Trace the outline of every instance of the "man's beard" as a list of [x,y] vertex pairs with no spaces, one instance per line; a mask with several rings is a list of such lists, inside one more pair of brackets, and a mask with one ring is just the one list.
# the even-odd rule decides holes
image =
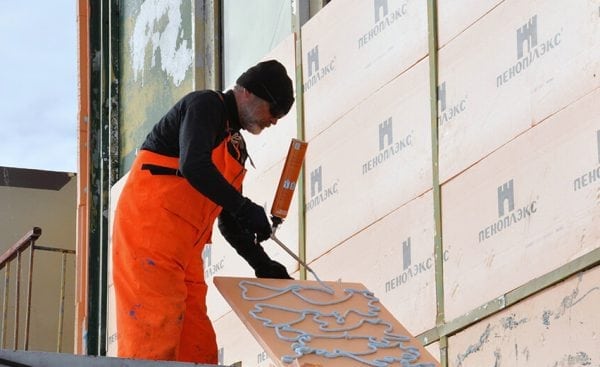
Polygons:
[[252,134],[257,135],[261,133],[263,129],[263,128],[259,123],[258,121],[254,120],[244,120],[241,124],[243,128]]
[[255,108],[248,108],[240,109],[239,113],[240,125],[246,130],[252,134],[257,135],[261,133],[264,128],[264,126],[255,116],[254,112]]

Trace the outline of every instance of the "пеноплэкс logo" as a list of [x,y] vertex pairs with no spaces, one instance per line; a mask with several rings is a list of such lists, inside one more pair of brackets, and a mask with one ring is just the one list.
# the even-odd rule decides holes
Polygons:
[[362,171],[363,175],[368,173],[376,168],[389,159],[396,156],[408,147],[412,145],[413,141],[412,132],[397,141],[394,141],[393,126],[393,121],[391,116],[379,124],[379,152],[362,165]]
[[224,347],[222,347],[218,349],[218,363],[220,364],[224,364],[224,356],[225,350],[224,352]]
[[330,60],[321,67],[320,68],[319,46],[317,45],[313,48],[307,52],[307,62],[308,74],[305,79],[303,86],[305,92],[309,90],[330,74],[334,72],[335,68],[335,57]]
[[[412,261],[412,241],[411,236],[402,242],[403,262],[403,269],[402,273],[385,282],[385,292],[388,293],[399,288],[404,284],[405,284],[415,277],[433,269],[435,265],[433,256],[429,257],[423,261],[413,264]],[[444,250],[443,261],[446,262],[449,258],[449,254],[448,250]]]
[[310,197],[309,201],[305,204],[305,208],[307,212],[315,208],[333,196],[338,194],[338,181],[334,182],[333,184],[329,186],[324,188],[323,183],[323,173],[322,166],[319,166],[310,173]]
[[437,88],[438,100],[438,120],[439,126],[453,119],[466,110],[466,97],[454,104],[450,105],[447,103],[446,92],[446,82],[442,82]]
[[600,130],[598,130],[595,137],[597,145],[598,163],[599,164],[597,167],[590,170],[584,174],[576,178],[573,185],[575,191],[580,190],[600,180]]
[[266,352],[267,351],[262,350],[257,356],[257,363],[260,364],[266,361],[270,360],[270,358]]
[[389,0],[373,0],[374,10],[374,26],[361,36],[358,40],[358,47],[359,49],[365,46],[370,41],[387,30],[389,27],[400,19],[406,16],[407,12],[407,1],[404,1],[401,6],[389,12]]
[[222,258],[218,261],[213,264],[212,259],[212,244],[206,244],[202,252],[202,256],[205,275],[205,279],[213,276],[224,268],[224,258]]
[[492,237],[498,233],[521,221],[522,220],[530,217],[537,212],[537,201],[535,200],[515,210],[514,180],[512,179],[497,188],[498,212],[499,219],[492,224],[486,227],[479,232],[479,241],[480,243]]
[[[516,33],[517,49],[517,62],[502,73],[496,77],[496,81],[497,87],[501,87],[507,83],[526,69],[537,60],[544,56],[561,44],[561,36],[562,30],[556,33],[551,37],[538,44],[538,15],[533,15],[528,22],[517,29]],[[525,45],[527,48],[527,52],[525,52]]]

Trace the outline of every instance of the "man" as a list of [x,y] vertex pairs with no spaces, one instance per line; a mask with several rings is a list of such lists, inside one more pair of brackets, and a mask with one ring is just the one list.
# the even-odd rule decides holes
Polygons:
[[270,237],[271,227],[264,209],[241,194],[242,181],[245,173],[244,163],[248,157],[240,128],[255,134],[274,124],[289,111],[294,101],[292,83],[283,66],[274,59],[256,64],[241,75],[233,89],[225,93],[204,90],[190,93],[177,102],[153,128],[144,142],[133,164],[116,208],[113,231],[113,275],[116,304],[118,352],[120,357],[160,360],[173,360],[217,364],[217,349],[215,333],[208,317],[205,302],[207,287],[205,283],[201,253],[205,244],[210,242],[214,221],[219,218],[218,226],[224,237],[254,269],[257,277],[290,278],[284,266],[269,258],[259,243]]

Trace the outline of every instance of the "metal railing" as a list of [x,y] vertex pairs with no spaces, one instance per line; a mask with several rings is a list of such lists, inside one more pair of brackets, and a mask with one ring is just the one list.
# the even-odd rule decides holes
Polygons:
[[14,289],[14,299],[13,342],[12,349],[19,350],[19,344],[21,301],[21,287],[22,255],[28,250],[28,256],[27,281],[25,293],[26,301],[25,299],[24,341],[23,350],[29,350],[29,338],[32,294],[33,268],[33,260],[35,251],[42,251],[57,252],[62,254],[62,262],[59,303],[58,319],[56,352],[61,352],[63,335],[63,326],[65,295],[66,273],[67,268],[66,264],[68,255],[74,255],[75,251],[71,250],[41,246],[35,244],[41,235],[42,231],[40,227],[34,227],[4,253],[0,257],[0,271],[4,270],[4,276],[1,325],[0,340],[0,345],[3,349],[7,347],[7,333],[9,328],[8,321],[9,323],[8,313],[10,298],[10,286],[11,264],[15,262],[16,270]]

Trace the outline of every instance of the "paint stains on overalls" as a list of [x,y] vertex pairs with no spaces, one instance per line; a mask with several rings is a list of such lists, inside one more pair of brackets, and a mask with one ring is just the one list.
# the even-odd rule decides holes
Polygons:
[[[185,178],[174,174],[152,173],[147,167],[161,167],[175,172],[178,168],[178,159],[142,150],[136,158],[121,194],[115,214],[112,239],[113,275],[116,305],[118,352],[119,357],[159,360],[173,360],[212,364],[217,364],[217,347],[215,333],[207,315],[206,302],[207,286],[205,282],[201,253],[206,243],[210,242],[213,224],[221,210],[219,206],[193,188]],[[231,138],[230,134],[212,153],[212,161],[225,178],[240,191],[245,169],[228,151],[227,144]]]

